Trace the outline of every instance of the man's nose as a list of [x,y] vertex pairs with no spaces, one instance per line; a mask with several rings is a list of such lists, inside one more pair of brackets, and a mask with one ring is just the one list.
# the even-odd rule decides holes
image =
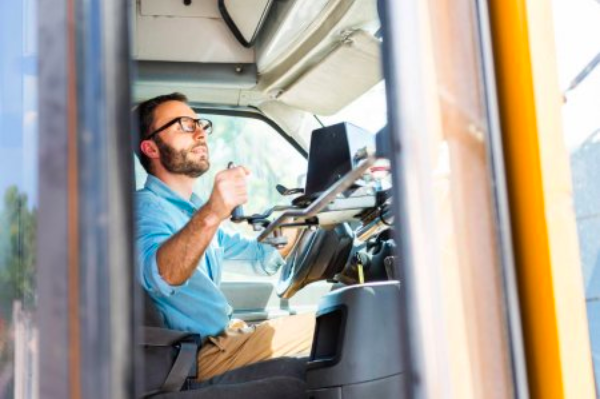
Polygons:
[[199,140],[205,140],[207,135],[203,128],[199,125],[197,123],[194,133],[193,132],[194,139]]

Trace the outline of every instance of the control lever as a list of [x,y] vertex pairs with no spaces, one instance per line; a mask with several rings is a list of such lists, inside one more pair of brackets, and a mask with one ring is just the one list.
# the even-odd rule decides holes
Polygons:
[[286,244],[287,246],[288,241],[287,237],[284,236],[281,231],[281,228],[278,228],[274,230],[272,235],[268,237],[263,240],[263,243],[268,244],[276,248],[281,248],[285,247]]
[[280,184],[276,184],[276,189],[281,195],[286,196],[296,194],[303,194],[305,189],[301,188],[295,188],[289,189],[284,186]]
[[[234,223],[240,223],[242,222],[247,219],[244,217],[244,213],[242,205],[238,205],[233,209],[230,220]],[[231,169],[233,168],[237,166],[232,162],[229,162],[227,168],[227,169]]]
[[[230,220],[235,223],[240,223],[246,221],[253,226],[256,231],[266,227],[270,222],[266,219],[273,211],[273,209],[268,210],[265,214],[261,215],[257,214],[250,216],[244,216],[243,206],[239,205],[234,208],[231,215]],[[272,245],[277,248],[283,248],[287,243],[287,237],[283,236],[280,228],[274,230],[271,236],[263,241],[266,244]],[[237,166],[233,162],[229,162],[227,168],[231,169]]]

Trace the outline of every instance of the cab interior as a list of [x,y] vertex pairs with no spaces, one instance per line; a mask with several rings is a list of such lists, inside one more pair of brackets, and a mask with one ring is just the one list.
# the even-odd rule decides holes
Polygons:
[[[227,264],[222,288],[235,310],[234,316],[250,323],[305,312],[316,312],[321,321],[313,354],[301,364],[302,379],[293,377],[293,366],[274,363],[230,374],[197,389],[157,391],[156,395],[203,397],[269,397],[318,397],[596,397],[600,371],[600,329],[598,145],[598,42],[599,1],[515,1],[229,0],[26,0],[0,3],[1,60],[0,69],[0,192],[4,192],[0,237],[0,397],[97,398],[138,397],[140,377],[151,363],[140,358],[141,300],[135,272],[134,189],[144,184],[144,171],[134,161],[131,109],[139,100],[175,91],[186,93],[199,114],[215,123],[209,142],[213,174],[233,162],[251,169],[250,200],[244,207],[245,222],[226,226],[277,243],[277,229],[294,228],[304,231],[304,240],[285,269],[271,276],[257,275],[244,264]],[[168,346],[164,364],[173,365],[171,351],[188,354],[194,338]],[[211,187],[210,173],[200,180],[197,192],[203,197]],[[346,166],[338,171],[332,164],[341,158]],[[284,377],[274,371],[288,368]]]
[[[404,390],[404,358],[401,315],[400,271],[393,231],[391,176],[387,151],[385,86],[383,77],[381,25],[377,0],[136,0],[132,2],[132,53],[134,60],[133,102],[172,92],[185,93],[194,111],[213,122],[213,133],[208,140],[212,170],[200,178],[195,192],[202,197],[210,193],[213,175],[231,162],[247,166],[252,172],[249,182],[250,201],[244,207],[245,219],[240,223],[229,223],[224,227],[256,236],[258,240],[276,246],[281,244],[282,229],[298,229],[300,238],[282,270],[273,276],[255,276],[243,262],[226,261],[222,288],[234,310],[233,317],[252,323],[287,315],[316,311],[317,324],[311,357],[302,360],[303,381],[296,390],[284,379],[277,397],[287,389],[316,398],[401,397]],[[243,390],[267,398],[258,382],[236,379],[235,371],[231,380],[249,385]],[[145,172],[135,159],[136,189],[144,186]],[[211,395],[204,384],[186,395]],[[365,337],[377,335],[377,341],[363,346]],[[297,375],[297,362],[289,373]]]

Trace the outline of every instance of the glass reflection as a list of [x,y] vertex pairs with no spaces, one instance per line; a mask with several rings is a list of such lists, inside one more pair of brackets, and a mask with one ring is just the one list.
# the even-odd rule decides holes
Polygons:
[[25,0],[21,2],[0,2],[0,54],[0,145],[0,399],[37,398],[37,331],[34,315],[36,307],[36,290],[35,286],[36,264],[37,174],[37,49],[36,0]]

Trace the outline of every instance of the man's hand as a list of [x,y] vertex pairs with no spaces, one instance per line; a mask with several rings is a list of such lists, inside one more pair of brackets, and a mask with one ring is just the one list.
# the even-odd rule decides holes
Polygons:
[[232,212],[235,207],[246,203],[248,199],[246,178],[251,172],[244,167],[240,166],[222,171],[216,174],[212,192],[206,206],[222,221],[230,217]]

